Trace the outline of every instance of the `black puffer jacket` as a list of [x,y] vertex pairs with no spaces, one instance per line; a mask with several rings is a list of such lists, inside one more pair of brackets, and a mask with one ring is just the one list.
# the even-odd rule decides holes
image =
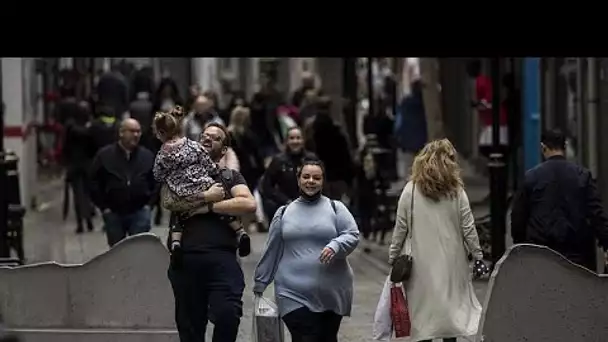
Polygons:
[[146,148],[139,146],[127,157],[123,149],[116,143],[102,148],[95,157],[91,170],[91,193],[93,201],[101,210],[108,209],[119,214],[127,214],[132,213],[147,205],[151,204],[160,188],[154,179],[152,170],[155,156]]
[[286,204],[290,201],[296,199],[299,195],[299,191],[296,174],[299,167],[301,167],[304,158],[316,159],[315,153],[304,152],[297,155],[285,153],[281,153],[275,156],[272,160],[264,174],[261,187],[261,194],[265,200],[269,200],[278,206]]
[[605,249],[608,247],[608,218],[605,212],[594,180],[590,171],[574,163],[568,161],[562,156],[554,156],[526,173],[523,187],[517,195],[514,201],[511,217],[512,223],[512,236],[515,243],[532,243],[546,246],[555,250],[575,262],[594,270],[595,266],[594,236]]

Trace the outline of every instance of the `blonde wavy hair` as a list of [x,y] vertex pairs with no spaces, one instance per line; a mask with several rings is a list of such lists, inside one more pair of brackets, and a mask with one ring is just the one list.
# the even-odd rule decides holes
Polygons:
[[445,197],[453,198],[457,196],[459,189],[463,187],[463,182],[461,176],[461,170],[458,162],[456,149],[448,139],[442,139],[429,142],[424,147],[416,156],[413,163],[410,181],[414,182],[423,195],[430,198],[435,201],[438,201]]
[[241,134],[245,131],[249,124],[250,116],[250,112],[249,108],[242,106],[236,106],[232,111],[230,117],[230,125],[226,128],[232,133]]

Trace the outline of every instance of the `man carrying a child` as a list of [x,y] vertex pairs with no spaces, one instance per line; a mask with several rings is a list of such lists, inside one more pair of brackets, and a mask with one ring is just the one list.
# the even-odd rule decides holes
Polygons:
[[[237,258],[237,249],[238,245],[237,232],[233,227],[235,218],[255,212],[257,204],[242,175],[234,170],[222,169],[217,176],[212,176],[221,186],[215,184],[202,193],[204,204],[184,210],[183,204],[173,196],[162,195],[163,206],[172,211],[180,211],[179,215],[172,215],[172,222],[178,216],[182,230],[179,256],[174,254],[168,273],[175,297],[176,323],[181,341],[203,341],[205,335],[208,317],[212,317],[214,325],[213,342],[236,342],[242,309],[242,296],[245,285],[243,273]],[[200,142],[211,159],[217,163],[225,154],[230,144],[229,134],[223,125],[215,123],[207,124],[201,135]]]

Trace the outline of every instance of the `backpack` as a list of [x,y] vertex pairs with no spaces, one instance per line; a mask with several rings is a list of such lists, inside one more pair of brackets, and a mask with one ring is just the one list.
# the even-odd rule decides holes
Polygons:
[[220,168],[220,180],[225,190],[229,195],[230,191],[230,190],[229,186],[232,180],[232,174],[233,176],[232,170],[229,169],[225,167]]

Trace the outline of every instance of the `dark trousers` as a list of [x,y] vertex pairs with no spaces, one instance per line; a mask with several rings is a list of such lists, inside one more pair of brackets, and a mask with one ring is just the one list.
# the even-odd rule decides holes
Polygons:
[[109,246],[111,247],[128,236],[149,232],[151,228],[150,208],[146,206],[130,214],[118,214],[113,212],[105,213],[103,215],[104,226]]
[[154,202],[154,206],[153,204],[155,211],[154,222],[156,225],[160,225],[162,221],[163,215],[163,210],[161,204],[160,194],[158,194],[157,197]]
[[214,326],[212,342],[236,342],[242,312],[242,296],[245,286],[243,273],[237,260],[236,254],[228,251],[211,251],[204,253],[184,253],[181,265],[178,269],[170,267],[168,271],[168,276],[173,289],[175,300],[175,319],[181,342],[204,342],[207,324],[210,316]]
[[337,337],[342,318],[343,317],[331,311],[327,311],[319,313],[311,312],[306,306],[286,314],[283,319],[292,337],[292,342],[337,342]]
[[91,221],[93,212],[94,209],[87,190],[87,176],[85,172],[72,174],[69,182],[73,192],[73,196],[74,208],[76,216],[77,226],[81,230],[85,222],[90,226],[92,225]]
[[[444,338],[443,341],[446,342],[457,342],[457,339],[455,338]],[[423,341],[419,341],[422,342],[432,342],[432,340],[425,340]]]

